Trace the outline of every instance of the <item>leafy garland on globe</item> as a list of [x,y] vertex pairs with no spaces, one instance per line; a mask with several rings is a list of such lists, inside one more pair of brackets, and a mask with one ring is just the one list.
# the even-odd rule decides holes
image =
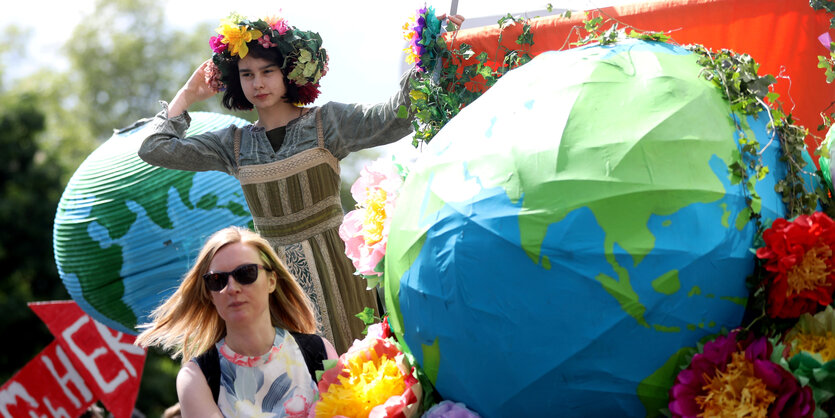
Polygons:
[[[759,214],[761,201],[755,190],[756,182],[766,176],[769,170],[762,162],[758,152],[759,144],[755,139],[746,137],[741,121],[747,116],[756,116],[764,107],[772,118],[768,126],[778,134],[787,167],[787,176],[774,187],[781,195],[790,217],[814,212],[819,199],[825,208],[835,211],[829,194],[823,187],[807,191],[803,177],[804,173],[822,177],[820,172],[808,172],[802,154],[806,146],[804,140],[808,133],[806,129],[793,123],[791,115],[784,112],[777,93],[768,90],[777,81],[772,75],[758,75],[758,64],[748,55],[725,50],[713,53],[700,44],[687,47],[700,56],[699,62],[704,68],[701,76],[717,85],[730,103],[741,145],[739,156],[728,164],[733,184],[745,184],[749,217],[755,220],[759,232],[763,229]],[[503,52],[503,59],[495,70],[487,65],[488,54],[484,51],[477,55],[473,64],[464,64],[476,54],[470,45],[463,43],[454,49],[454,36],[449,47],[439,32],[431,32],[428,25],[404,26],[406,38],[412,41],[423,38],[424,57],[434,48],[433,57],[420,65],[422,72],[411,80],[411,110],[415,115],[413,145],[428,143],[449,120],[477,98],[507,72],[528,62],[533,58],[529,50],[534,43],[530,20],[508,14],[497,20],[501,31],[497,41],[497,52]],[[630,32],[618,28],[618,23],[614,18],[605,19],[598,13],[587,13],[582,26],[575,26],[571,31],[577,33],[579,39],[570,45],[579,46],[596,42],[602,45],[610,45],[625,37],[648,41],[671,42],[670,36],[661,32],[636,31],[628,25]],[[522,31],[516,41],[519,49],[510,49],[502,45],[505,29],[518,24],[522,24]],[[419,15],[435,17],[431,7],[418,10]],[[566,11],[560,17],[571,18],[571,11]],[[811,0],[825,1],[830,5],[835,5],[832,0]]]

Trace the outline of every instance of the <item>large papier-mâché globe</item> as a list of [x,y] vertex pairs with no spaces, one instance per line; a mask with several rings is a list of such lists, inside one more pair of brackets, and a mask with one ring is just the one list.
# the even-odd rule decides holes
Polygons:
[[[233,176],[218,172],[188,172],[151,166],[137,157],[137,151],[150,129],[150,124],[140,124],[117,133],[88,156],[71,178],[60,200],[54,224],[54,253],[59,273],[70,295],[84,311],[100,322],[120,331],[136,334],[136,325],[148,322],[150,312],[173,293],[185,273],[192,265],[206,238],[215,231],[230,225],[249,226],[252,220],[239,183]],[[248,122],[236,117],[204,112],[193,112],[188,136]]]
[[[653,416],[666,405],[667,391],[677,370],[675,365],[686,347],[695,347],[701,338],[740,325],[748,292],[743,282],[753,267],[752,245],[756,227],[748,215],[744,187],[730,182],[728,165],[739,158],[739,144],[729,105],[718,88],[701,77],[696,55],[682,48],[662,43],[636,41],[545,53],[510,73],[445,126],[407,177],[392,222],[385,260],[385,296],[392,327],[420,363],[443,397],[464,403],[486,416]],[[782,217],[785,210],[773,187],[786,170],[778,161],[779,143],[766,129],[768,115],[740,121],[747,137],[769,145],[761,157],[771,172],[755,186],[762,200],[751,205],[767,220]]]

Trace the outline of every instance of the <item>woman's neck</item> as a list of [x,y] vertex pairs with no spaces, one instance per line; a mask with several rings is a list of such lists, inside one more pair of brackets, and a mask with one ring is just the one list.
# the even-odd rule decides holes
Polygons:
[[259,356],[268,352],[274,343],[275,335],[275,329],[268,319],[267,321],[255,321],[249,324],[235,324],[235,326],[231,326],[227,323],[227,334],[225,338],[226,345],[236,353],[247,356]]
[[256,108],[259,118],[255,125],[263,128],[266,130],[271,130],[281,126],[285,126],[291,121],[299,117],[303,114],[304,108],[295,106],[288,103],[283,103],[279,106],[273,107],[266,109]]

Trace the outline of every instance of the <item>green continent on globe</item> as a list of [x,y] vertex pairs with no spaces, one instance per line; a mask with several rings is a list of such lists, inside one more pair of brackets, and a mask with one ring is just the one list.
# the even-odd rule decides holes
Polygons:
[[[168,193],[173,186],[182,203],[190,209],[194,208],[189,199],[189,193],[195,173],[163,169],[147,165],[133,154],[117,165],[121,174],[116,175],[110,180],[123,186],[94,197],[97,201],[108,204],[93,204],[88,219],[97,221],[108,233],[109,239],[116,240],[125,235],[138,217],[127,205],[127,201],[134,201],[145,210],[150,220],[163,229],[172,229],[173,225],[168,213]],[[66,237],[72,237],[73,257],[67,257],[62,266],[63,274],[76,274],[85,300],[98,311],[107,313],[110,318],[128,327],[136,326],[136,314],[122,301],[124,287],[120,274],[123,262],[122,247],[114,243],[105,247],[87,234],[91,221],[76,223],[63,223],[56,230],[56,240]],[[82,185],[87,181],[93,181],[102,171],[92,170],[88,174],[89,179],[77,179],[76,184]],[[148,180],[153,175],[153,181]]]
[[[538,145],[530,154],[512,150],[514,143],[492,144],[488,152],[496,153],[495,147],[505,147],[508,158],[475,158],[480,150],[473,150],[474,157],[466,165],[467,172],[484,188],[503,187],[511,201],[523,200],[519,220],[522,246],[534,263],[551,264],[539,254],[548,226],[559,222],[572,211],[585,207],[591,210],[605,234],[604,253],[617,278],[601,273],[596,277],[605,290],[616,299],[624,311],[645,327],[651,326],[644,317],[645,308],[633,288],[628,271],[615,258],[615,244],[631,255],[635,267],[655,246],[655,237],[647,225],[652,215],[670,215],[691,204],[715,202],[725,196],[726,190],[708,162],[715,156],[725,164],[738,152],[734,141],[734,125],[727,113],[729,108],[720,91],[696,76],[701,70],[692,55],[656,54],[614,54],[601,60],[606,65],[597,65],[579,91],[569,93],[577,96],[560,138],[544,135],[538,140],[527,139],[525,146]],[[427,217],[444,206],[444,200],[428,190],[422,207],[397,208]],[[460,161],[436,165],[432,177],[456,179],[462,177]],[[632,105],[626,108],[618,106],[612,97],[629,97]],[[391,273],[400,278],[408,266],[398,264]],[[665,96],[646,94],[647,91],[676,92]],[[663,77],[633,76],[663,73]],[[526,161],[532,153],[537,157],[534,162]],[[398,288],[385,290],[395,296]],[[623,126],[630,126],[630,131],[623,131]],[[388,240],[398,240],[394,233]],[[536,208],[553,208],[546,212]],[[715,121],[725,121],[719,127]]]

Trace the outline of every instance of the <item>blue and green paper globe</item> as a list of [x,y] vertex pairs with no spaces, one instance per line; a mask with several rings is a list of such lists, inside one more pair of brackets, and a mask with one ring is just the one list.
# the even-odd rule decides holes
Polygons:
[[[56,262],[62,280],[70,295],[84,311],[98,321],[119,331],[135,334],[137,325],[149,322],[151,311],[174,293],[184,275],[192,265],[206,238],[215,231],[231,225],[248,226],[252,220],[239,183],[234,177],[218,172],[189,172],[150,166],[136,155],[150,128],[149,124],[141,124],[116,133],[85,160],[71,178],[60,200],[54,223],[53,244]],[[204,112],[193,112],[188,135],[224,128],[231,124],[242,125],[247,121],[236,117]]]
[[[393,330],[404,341],[444,398],[462,402],[486,417],[523,416],[655,416],[664,407],[680,356],[704,337],[740,325],[748,293],[744,283],[753,266],[752,244],[757,226],[749,216],[744,186],[732,183],[727,166],[739,157],[738,136],[728,104],[718,87],[701,77],[696,55],[678,46],[634,40],[610,46],[593,46],[543,54],[509,74],[452,120],[430,143],[428,155],[419,160],[404,184],[393,219],[385,259],[385,300]],[[739,121],[747,136],[769,145],[761,156],[771,172],[755,186],[762,201],[751,206],[766,220],[784,216],[785,209],[773,186],[785,174],[779,144],[766,129],[768,115]]]

